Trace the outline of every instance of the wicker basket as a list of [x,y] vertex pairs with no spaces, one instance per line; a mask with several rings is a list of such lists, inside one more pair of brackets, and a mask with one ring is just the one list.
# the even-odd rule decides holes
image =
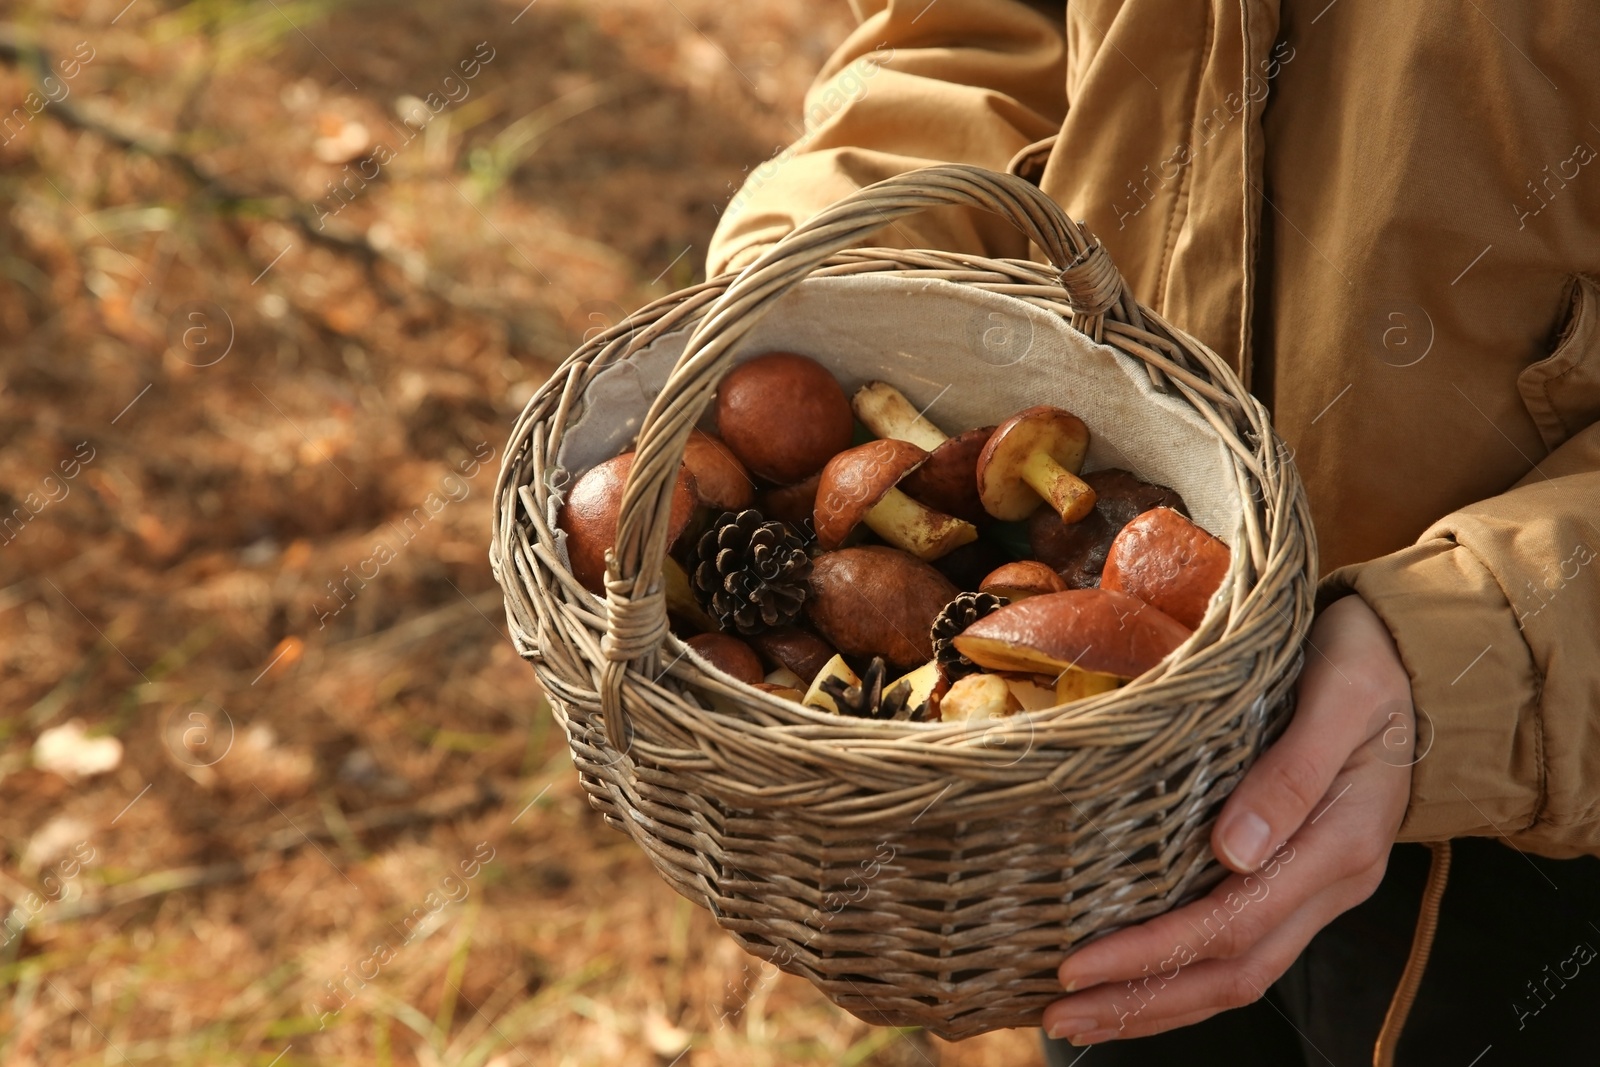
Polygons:
[[[921,1026],[949,1039],[1037,1023],[1044,1006],[1062,994],[1054,970],[1085,939],[1166,911],[1223,877],[1206,841],[1224,797],[1287,718],[1311,611],[1317,557],[1303,490],[1262,409],[1216,355],[1132,300],[1105,250],[1035,187],[1015,177],[944,165],[881,182],[818,214],[737,276],[726,275],[654,303],[582,346],[531,400],[516,426],[498,482],[494,562],[518,651],[531,662],[567,734],[583,787],[610,824],[630,834],[673,888],[707,909],[746,951],[811,981],[837,1004],[872,1023]],[[668,494],[689,432],[708,407],[722,373],[791,328],[826,334],[833,308],[881,298],[881,318],[933,315],[952,298],[984,310],[984,319],[1058,332],[1084,352],[1074,362],[1130,373],[1129,402],[1167,405],[1146,420],[1090,427],[1111,446],[1186,420],[1214,444],[1223,473],[1184,495],[1218,489],[1232,509],[1233,568],[1199,631],[1162,665],[1115,692],[995,724],[931,724],[843,719],[762,694],[711,670],[668,631],[661,581]],[[603,601],[581,588],[569,573],[553,517],[573,474],[559,462],[577,420],[593,413],[587,464],[639,442]],[[896,218],[937,205],[972,205],[1006,217],[1062,268],[936,252],[851,248]],[[1034,359],[972,381],[1060,391],[1076,369]],[[1154,463],[1179,450],[1158,442],[1141,452]]]

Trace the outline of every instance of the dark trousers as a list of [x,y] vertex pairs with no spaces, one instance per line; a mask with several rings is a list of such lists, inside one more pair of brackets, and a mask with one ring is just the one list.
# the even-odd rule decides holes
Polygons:
[[[1431,957],[1396,1055],[1397,1067],[1559,1067],[1600,1064],[1600,858],[1554,861],[1521,854],[1492,839],[1464,839],[1453,842],[1453,863]],[[1426,847],[1397,844],[1379,892],[1326,927],[1262,1001],[1181,1030],[1084,1049],[1045,1039],[1050,1067],[1065,1067],[1084,1057],[1084,1067],[1169,1067],[1173,1064],[1242,1067],[1366,1067],[1409,949],[1430,857]]]

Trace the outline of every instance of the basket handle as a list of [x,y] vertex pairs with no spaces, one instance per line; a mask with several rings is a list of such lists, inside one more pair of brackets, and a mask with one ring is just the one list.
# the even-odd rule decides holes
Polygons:
[[836,252],[852,247],[897,219],[933,207],[951,205],[982,208],[1009,220],[1060,267],[1060,281],[1073,312],[1072,325],[1098,340],[1103,316],[1115,307],[1124,315],[1139,314],[1106,250],[1037,187],[1020,178],[972,166],[950,164],[915,170],[868,186],[820,212],[781,239],[735,279],[698,322],[678,362],[645,416],[638,438],[636,456],[622,496],[615,547],[608,557],[606,584],[607,630],[600,645],[604,658],[599,692],[608,741],[617,752],[627,751],[628,726],[621,688],[628,664],[643,659],[650,674],[668,628],[662,573],[671,493],[690,432],[711,400],[737,345],[775,302]]

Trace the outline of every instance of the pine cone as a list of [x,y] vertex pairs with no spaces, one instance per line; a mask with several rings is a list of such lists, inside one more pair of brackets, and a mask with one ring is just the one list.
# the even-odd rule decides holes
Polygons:
[[978,671],[978,666],[957,650],[952,640],[975,622],[1010,602],[1008,598],[987,593],[963,592],[943,608],[932,624],[931,633],[935,657],[946,680],[951,682]]
[[849,686],[843,678],[829,677],[820,682],[820,690],[832,699],[842,715],[879,720],[908,719],[911,711],[908,705],[911,687],[907,682],[898,683],[885,692],[883,686],[886,667],[882,657],[874,657],[863,675],[859,686]]
[[716,519],[698,541],[690,561],[691,582],[696,598],[722,630],[751,635],[794,622],[799,616],[808,588],[811,564],[803,539],[785,523],[764,520],[759,510],[749,509],[737,513],[725,512]]

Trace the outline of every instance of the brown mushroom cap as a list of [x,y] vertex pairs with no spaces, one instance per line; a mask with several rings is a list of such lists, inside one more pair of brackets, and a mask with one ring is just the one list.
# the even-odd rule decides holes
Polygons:
[[[629,451],[585,471],[572,487],[558,518],[558,527],[567,533],[566,547],[573,576],[590,592],[603,593],[606,567],[606,553],[615,543],[620,501],[635,454]],[[693,478],[686,469],[680,466],[672,493],[669,521],[668,546],[676,541],[693,514],[696,498]]]
[[1095,509],[1079,523],[1065,523],[1052,510],[1041,508],[1028,521],[1028,536],[1033,556],[1054,568],[1070,588],[1084,588],[1098,586],[1111,543],[1124,526],[1136,516],[1154,507],[1171,507],[1186,515],[1187,509],[1179,493],[1169,488],[1147,482],[1121,468],[1106,468],[1083,474],[1082,478],[1096,493]]
[[976,475],[977,462],[995,428],[991,426],[971,430],[949,439],[931,452],[927,462],[907,476],[902,487],[907,494],[934,509],[974,523],[983,522],[987,517],[978,490]]
[[1155,508],[1145,512],[1127,523],[1109,547],[1100,588],[1136,595],[1190,628],[1198,628],[1216,591],[1221,587],[1230,566],[1231,553],[1227,545],[1170,508]]
[[770,489],[762,494],[759,508],[766,517],[784,522],[798,529],[808,529],[813,519],[813,511],[821,472],[792,485]]
[[929,454],[914,444],[896,439],[879,439],[842,451],[827,462],[821,473],[813,513],[818,544],[825,550],[837,548],[866,515],[900,480],[927,460]]
[[718,386],[716,413],[717,430],[724,443],[751,472],[777,485],[792,485],[819,471],[830,458],[849,446],[853,433],[853,413],[841,386],[822,365],[805,356],[778,352],[751,358],[725,375]]
[[1075,665],[1079,670],[1132,678],[1155,666],[1191,635],[1191,631],[1163,612],[1128,594],[1101,589],[1082,589],[1031,597],[1001,608],[978,620],[952,640],[957,650],[981,666],[991,670],[1057,673]]
[[765,676],[759,659],[753,649],[743,641],[729,635],[720,633],[703,633],[686,641],[687,646],[712,666],[739,681],[752,685],[763,682]]
[[909,669],[934,658],[930,633],[935,616],[960,592],[932,566],[894,549],[882,546],[859,546],[827,553],[815,559],[805,610],[820,633],[842,653],[867,657],[878,655],[897,666]]
[[835,650],[817,635],[797,628],[787,627],[773,629],[750,637],[749,642],[771,663],[792,672],[808,685],[822,668],[835,654]]
[[703,505],[718,511],[740,511],[750,506],[754,496],[754,484],[745,468],[722,442],[697,429],[691,432],[684,451],[683,464],[694,477],[698,500]]
[[1016,601],[1032,596],[1065,591],[1067,586],[1050,566],[1034,559],[1007,563],[990,572],[979,584],[979,591],[1005,597],[1009,600]]
[[1074,475],[1081,467],[1089,443],[1089,432],[1082,420],[1063,409],[1042,405],[1024,410],[1002,423],[989,438],[977,462],[976,479],[983,506],[988,513],[1006,522],[1026,519],[1042,502],[1040,495],[1023,480],[1022,472],[1027,459],[1036,452],[1045,454]]

